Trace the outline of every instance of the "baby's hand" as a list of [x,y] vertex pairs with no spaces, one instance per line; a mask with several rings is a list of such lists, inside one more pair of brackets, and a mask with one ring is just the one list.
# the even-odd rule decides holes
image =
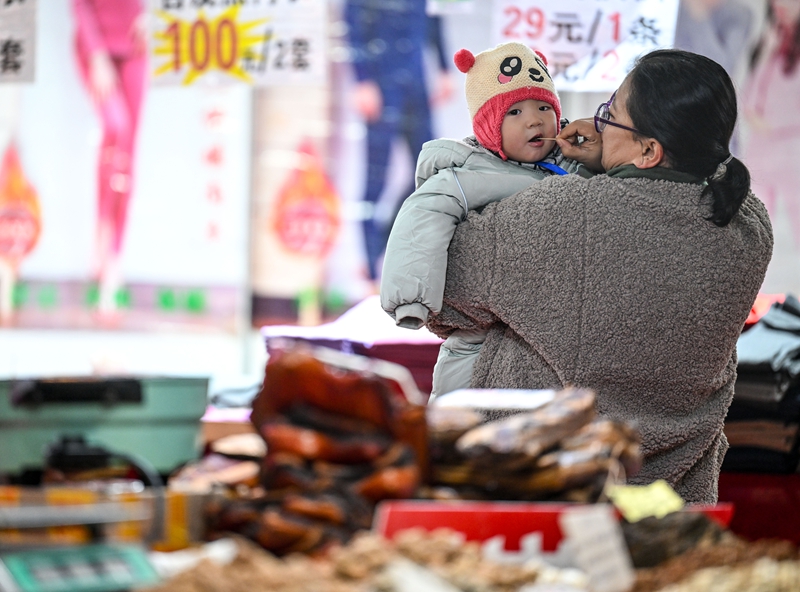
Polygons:
[[605,172],[601,163],[602,155],[602,135],[595,130],[593,119],[588,118],[576,120],[567,125],[556,137],[556,141],[565,157],[578,161],[591,170],[597,172]]

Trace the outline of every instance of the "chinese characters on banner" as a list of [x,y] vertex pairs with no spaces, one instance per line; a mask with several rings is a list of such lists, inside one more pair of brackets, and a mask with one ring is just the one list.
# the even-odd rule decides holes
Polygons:
[[35,73],[36,19],[36,0],[1,0],[0,5],[0,83],[7,82],[33,82]]
[[150,47],[152,83],[156,85],[187,85],[195,83],[218,84],[242,82],[259,86],[318,83],[324,80],[326,73],[326,2],[317,0],[182,0],[151,0],[150,28],[151,32]]
[[495,0],[492,26],[494,43],[519,41],[541,51],[547,56],[549,70],[559,91],[612,92],[618,87],[638,56],[658,48],[670,47],[674,39],[679,0],[562,0],[557,3],[545,0]]
[[225,128],[229,126],[226,120],[229,116],[224,102],[209,103],[203,114],[203,125],[209,134],[210,144],[206,146],[202,156],[202,165],[199,170],[207,171],[207,177],[205,181],[205,209],[208,213],[208,217],[205,223],[205,238],[212,243],[216,243],[222,238],[223,232],[227,233],[231,230],[224,227],[224,212],[227,200],[229,200],[228,189],[225,185],[225,169],[227,162],[225,151]]

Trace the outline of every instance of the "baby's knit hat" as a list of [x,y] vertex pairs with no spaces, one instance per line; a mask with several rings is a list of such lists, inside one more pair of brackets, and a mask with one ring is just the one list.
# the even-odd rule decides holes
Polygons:
[[517,42],[508,42],[475,55],[463,48],[454,54],[454,62],[458,69],[466,74],[466,97],[475,135],[480,143],[489,149],[500,154],[503,159],[507,158],[502,151],[501,127],[505,116],[510,106],[517,102],[528,99],[539,100],[549,103],[555,111],[558,132],[560,128],[561,106],[554,84],[547,69],[547,60],[543,54]]

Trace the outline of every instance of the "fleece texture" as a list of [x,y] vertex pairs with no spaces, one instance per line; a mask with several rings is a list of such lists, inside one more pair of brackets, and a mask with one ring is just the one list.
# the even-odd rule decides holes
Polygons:
[[595,389],[599,415],[635,422],[643,437],[643,469],[628,482],[641,485],[664,477],[688,503],[715,503],[721,461],[727,449],[722,425],[732,398],[736,372],[736,342],[764,277],[772,252],[772,229],[766,209],[751,193],[729,225],[720,228],[709,222],[710,204],[701,197],[701,184],[601,175],[588,179],[571,175],[546,179],[513,196],[473,213],[457,228],[450,246],[443,310],[429,319],[428,327],[443,338],[456,329],[485,329],[489,332],[473,371],[472,388],[560,388],[571,385]]
[[[418,330],[423,325],[431,311],[435,313],[441,310],[447,260],[447,250],[456,227],[469,211],[510,196],[535,182],[551,176],[552,172],[536,165],[503,160],[483,146],[472,136],[463,140],[439,139],[425,143],[418,159],[416,171],[416,191],[404,201],[395,220],[388,239],[381,278],[380,298],[383,309],[394,318],[399,326]],[[563,157],[557,147],[545,160],[570,172],[583,174],[585,170],[577,162]]]

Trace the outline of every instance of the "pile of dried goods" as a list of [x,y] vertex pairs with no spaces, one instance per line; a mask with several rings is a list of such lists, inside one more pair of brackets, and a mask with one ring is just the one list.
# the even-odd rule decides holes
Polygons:
[[413,497],[417,491],[427,467],[427,432],[424,407],[408,402],[398,383],[370,371],[343,367],[308,349],[296,347],[272,352],[269,359],[262,388],[253,403],[251,421],[266,443],[267,451],[260,470],[260,486],[242,494],[217,497],[207,507],[209,538],[217,538],[232,533],[244,535],[276,554],[319,551],[331,543],[346,541],[355,531],[370,527],[374,503],[384,499]]
[[558,392],[552,401],[537,409],[484,423],[479,413],[461,408],[431,407],[428,418],[432,468],[431,479],[433,485],[453,488],[461,498],[521,500],[564,500],[586,502],[596,501],[609,479],[619,482],[639,470],[641,463],[639,434],[633,427],[619,422],[595,419],[595,395],[591,390],[570,388]]

